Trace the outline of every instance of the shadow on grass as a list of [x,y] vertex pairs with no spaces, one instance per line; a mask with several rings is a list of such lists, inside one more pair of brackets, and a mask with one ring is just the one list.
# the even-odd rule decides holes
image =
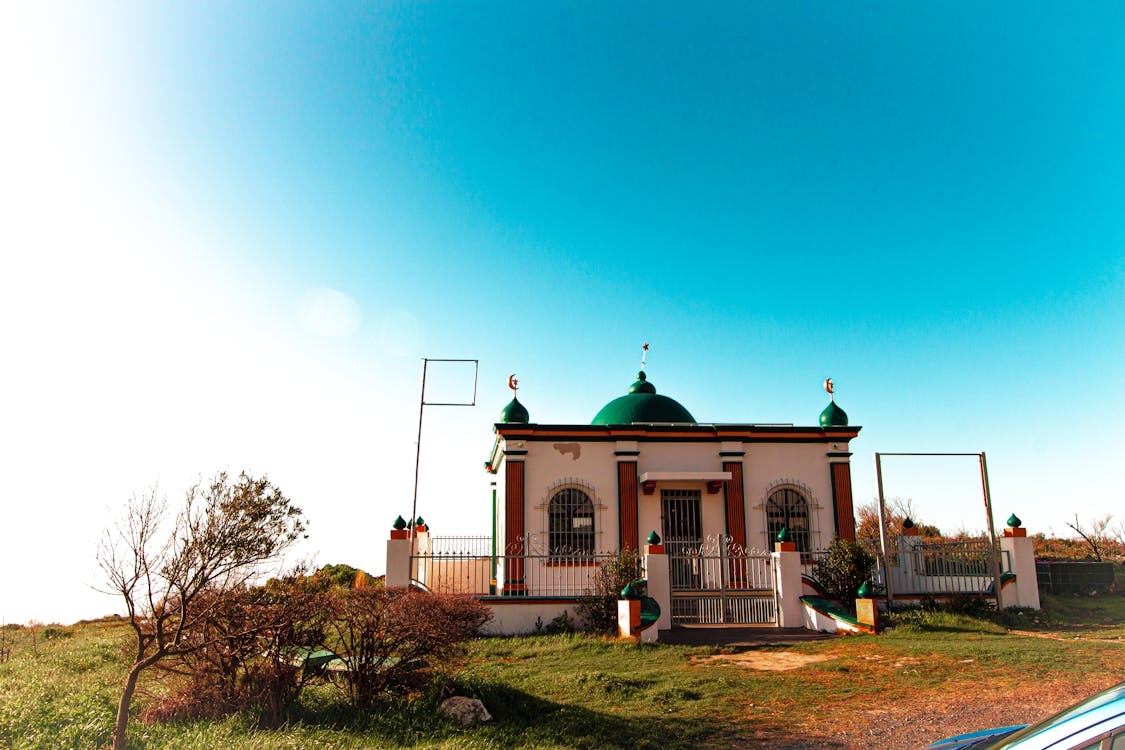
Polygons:
[[666,750],[702,747],[731,748],[757,747],[842,750],[846,744],[795,737],[778,726],[750,721],[735,723],[710,716],[677,716],[676,699],[658,704],[641,715],[633,716],[550,701],[505,684],[467,684],[461,692],[481,699],[494,721],[465,729],[437,714],[439,702],[436,698],[420,698],[413,701],[392,701],[371,712],[361,712],[336,703],[306,706],[299,721],[309,726],[325,726],[402,748],[420,745],[459,745],[459,738],[472,745],[509,750],[540,747],[615,748],[622,750]]

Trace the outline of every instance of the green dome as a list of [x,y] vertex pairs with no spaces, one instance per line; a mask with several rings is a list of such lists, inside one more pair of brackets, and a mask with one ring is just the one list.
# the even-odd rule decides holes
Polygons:
[[843,427],[848,425],[848,418],[846,412],[836,405],[832,400],[827,407],[821,413],[819,419],[820,426],[823,428],[834,427]]
[[654,386],[648,382],[643,371],[638,374],[638,379],[630,386],[628,394],[617,398],[605,405],[592,420],[593,425],[621,425],[637,423],[695,423],[694,417],[679,403],[673,399],[657,394]]
[[511,402],[502,409],[500,417],[500,422],[505,423],[529,423],[529,411],[519,402],[517,398],[513,398]]

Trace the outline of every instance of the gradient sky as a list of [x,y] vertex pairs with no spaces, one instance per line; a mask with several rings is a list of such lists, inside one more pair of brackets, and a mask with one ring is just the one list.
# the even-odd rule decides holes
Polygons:
[[[129,496],[156,486],[177,502],[190,482],[223,469],[268,474],[310,517],[307,557],[382,571],[388,522],[410,510],[422,356],[480,358],[478,407],[426,410],[418,509],[438,534],[486,532],[489,476],[481,470],[512,371],[534,422],[585,423],[633,380],[646,339],[650,380],[704,422],[814,422],[826,402],[822,379],[834,377],[838,402],[863,429],[852,450],[857,502],[875,496],[873,451],[987,451],[997,521],[1016,511],[1032,532],[1067,533],[1066,521],[1123,512],[1117,420],[1125,408],[1125,12],[1119,3],[750,4],[462,3],[385,3],[12,4],[0,11],[0,346],[0,621],[69,620],[121,610],[116,600],[93,592],[97,539]],[[972,460],[896,461],[885,466],[887,496],[912,497],[923,519],[947,530],[983,528],[979,476]],[[432,398],[460,398],[470,386],[463,373],[436,373]]]

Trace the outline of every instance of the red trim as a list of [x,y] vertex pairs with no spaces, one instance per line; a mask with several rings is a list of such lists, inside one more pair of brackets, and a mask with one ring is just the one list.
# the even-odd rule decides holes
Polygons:
[[638,508],[637,485],[637,463],[633,461],[623,461],[618,463],[619,537],[621,549],[638,549]]
[[515,590],[516,585],[523,586],[512,582],[523,580],[523,559],[519,555],[523,555],[522,540],[524,529],[524,461],[506,461],[505,466],[505,553],[511,556],[505,566],[505,579],[504,590]]
[[745,549],[746,542],[746,530],[743,475],[743,464],[739,462],[723,462],[723,471],[731,473],[732,478],[724,482],[726,491],[726,509],[727,533],[732,537],[732,542]]
[[830,463],[834,503],[836,514],[836,523],[838,536],[849,541],[855,541],[856,536],[850,470],[850,465],[846,463]]
[[404,529],[400,530],[396,529],[392,529],[390,533],[390,540],[400,540],[409,539],[410,533],[408,529]]
[[519,596],[478,596],[477,598],[490,606],[503,605],[524,605],[547,604],[564,604],[570,602],[577,602],[581,600],[581,596],[549,598],[541,597]]

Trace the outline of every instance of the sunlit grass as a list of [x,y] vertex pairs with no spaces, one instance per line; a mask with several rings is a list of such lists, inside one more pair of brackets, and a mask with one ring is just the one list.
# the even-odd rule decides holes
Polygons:
[[[1121,616],[1121,597],[1105,597],[1098,601],[1049,601],[1033,627],[1036,637],[1014,635],[994,620],[947,613],[921,614],[880,636],[864,636],[750,649],[647,645],[581,635],[484,639],[471,643],[469,662],[445,689],[481,698],[496,721],[466,730],[436,716],[442,692],[387,702],[376,711],[363,713],[347,708],[331,685],[313,686],[304,693],[300,712],[280,731],[261,730],[249,715],[187,724],[145,725],[134,718],[130,730],[130,748],[334,749],[363,748],[674,748],[764,745],[798,737],[823,737],[827,748],[834,733],[858,724],[870,707],[987,691],[999,693],[1030,682],[1091,685],[1125,673],[1125,648],[1102,637],[1116,626],[1103,620]],[[99,748],[107,745],[126,660],[127,631],[119,622],[78,625],[48,639],[27,629],[8,630],[13,658],[0,666],[0,748]],[[765,671],[753,665],[787,653],[824,659],[789,671]]]

